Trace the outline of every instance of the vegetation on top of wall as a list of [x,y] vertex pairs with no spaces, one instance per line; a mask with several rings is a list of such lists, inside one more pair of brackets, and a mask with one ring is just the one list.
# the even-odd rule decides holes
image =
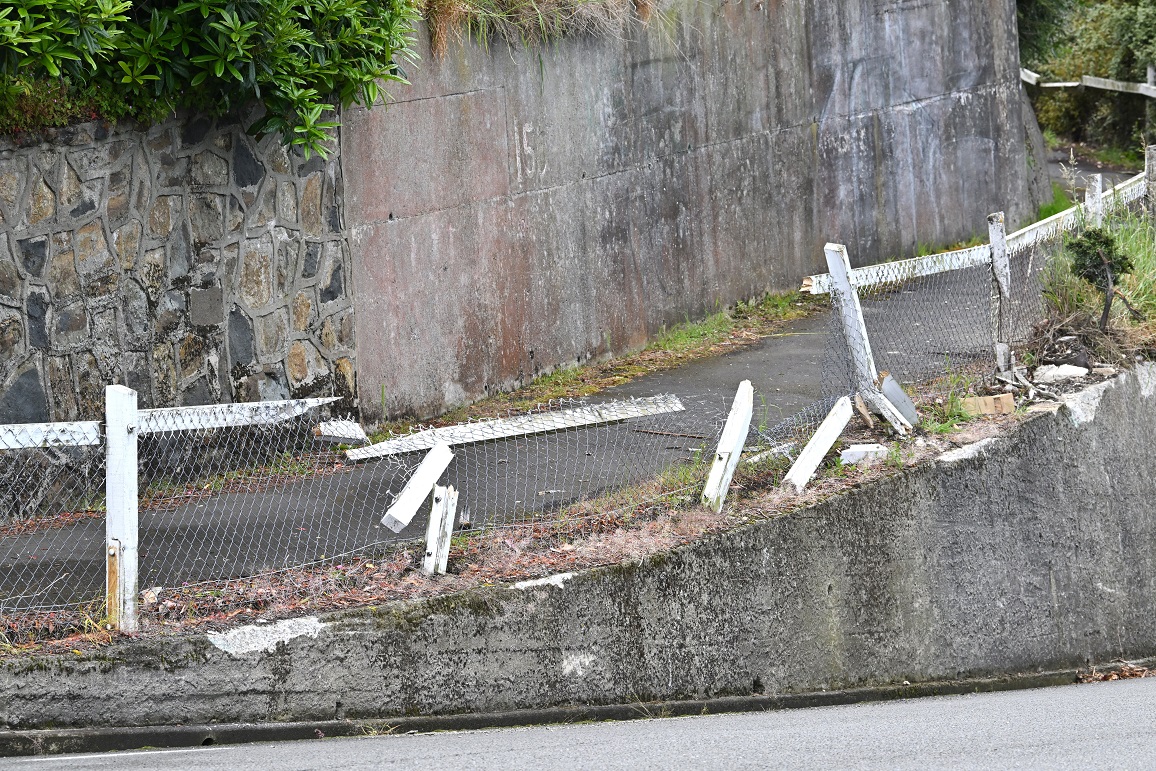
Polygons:
[[[1049,21],[1026,46],[1023,52],[1025,63],[1041,71],[1047,80],[1076,81],[1082,76],[1089,75],[1134,82],[1145,82],[1149,63],[1156,63],[1156,0],[1034,0],[1026,3],[1021,0],[1021,17],[1025,6],[1042,5],[1050,9]],[[1128,147],[1139,146],[1143,141],[1146,99],[1141,96],[1088,89],[1046,89],[1036,96],[1036,108],[1041,125],[1056,134],[1080,142]]]
[[13,0],[0,9],[0,132],[10,134],[83,120],[128,118],[149,123],[182,106],[220,115],[256,100],[265,111],[249,129],[257,135],[275,133],[306,152],[323,152],[328,130],[336,125],[326,115],[338,105],[373,104],[379,96],[379,81],[405,82],[402,65],[415,59],[412,45],[417,9],[409,0],[53,0]]
[[459,42],[468,35],[483,45],[496,38],[511,44],[534,47],[570,36],[585,34],[614,37],[621,36],[633,9],[644,23],[658,14],[656,0],[424,0],[422,12],[429,25],[432,50],[436,56],[443,56],[451,42]]

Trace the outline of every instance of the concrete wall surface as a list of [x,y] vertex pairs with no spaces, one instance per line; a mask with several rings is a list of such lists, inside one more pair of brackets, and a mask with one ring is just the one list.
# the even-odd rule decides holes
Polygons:
[[0,423],[101,418],[106,384],[120,382],[139,390],[141,406],[169,406],[337,394],[354,408],[354,330],[349,255],[340,217],[340,170],[337,157],[305,159],[270,135],[258,142],[246,134],[239,120],[181,114],[148,129],[90,123],[16,141],[0,139]]
[[918,245],[948,244],[986,232],[986,214],[1004,209],[1016,225],[1034,212],[1048,185],[1028,147],[1019,79],[1014,4],[1011,0],[855,0],[848,2],[672,0],[665,21],[631,22],[620,39],[575,37],[540,51],[453,44],[444,60],[425,52],[409,87],[397,87],[388,108],[346,112],[341,143],[356,292],[362,415],[371,420],[404,411],[428,416],[567,364],[639,346],[663,327],[768,291],[796,287],[803,276],[821,270],[824,242],[846,242],[856,264],[911,254]]
[[638,563],[594,570],[529,588],[490,588],[437,599],[244,628],[210,639],[204,635],[131,641],[82,655],[4,659],[0,664],[0,726],[15,728],[382,717],[738,695],[794,693],[1029,672],[1156,654],[1156,507],[1149,449],[1156,441],[1156,366],[1146,365],[1070,399],[1061,410],[1032,417],[1010,435],[951,451],[936,462],[787,515],[750,525]]

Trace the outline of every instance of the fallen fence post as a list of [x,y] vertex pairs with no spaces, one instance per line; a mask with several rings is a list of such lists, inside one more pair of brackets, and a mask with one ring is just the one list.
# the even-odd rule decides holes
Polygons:
[[412,520],[417,511],[448,466],[454,455],[447,444],[439,443],[430,450],[397,497],[381,521],[382,525],[396,533],[404,529]]
[[137,630],[138,532],[138,454],[137,445],[138,427],[137,392],[122,385],[106,386],[105,422],[106,444],[106,610],[109,626],[118,631],[131,633]]
[[840,319],[853,369],[856,389],[862,394],[864,401],[890,423],[901,436],[912,426],[878,389],[878,376],[857,290],[850,280],[851,268],[845,245],[828,243],[824,249],[830,275],[833,306]]
[[838,400],[790,469],[783,480],[793,485],[797,493],[802,493],[824,457],[841,434],[851,419],[853,410],[850,398],[845,396]]
[[717,513],[721,512],[730,483],[744,447],[753,414],[753,386],[749,380],[745,380],[739,386],[715,455],[702,496],[702,502]]
[[445,574],[447,565],[457,505],[458,493],[453,486],[446,487],[434,485],[431,510],[426,537],[426,549],[422,564],[422,570],[426,575]]
[[991,315],[992,335],[997,371],[1001,373],[1011,372],[1013,365],[1010,339],[1011,273],[1006,236],[1005,216],[1003,211],[989,215],[988,219],[991,255],[992,290],[991,295]]
[[1090,218],[1092,227],[1099,228],[1103,225],[1104,208],[1103,191],[1103,174],[1095,174],[1090,178],[1085,198],[1086,210]]

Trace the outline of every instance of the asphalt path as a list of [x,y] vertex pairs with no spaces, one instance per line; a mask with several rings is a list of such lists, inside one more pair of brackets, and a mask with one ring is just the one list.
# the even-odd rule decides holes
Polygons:
[[293,742],[2,760],[0,768],[96,771],[103,769],[196,769],[200,771],[238,771],[274,769],[405,769],[426,768],[554,771],[564,769],[1069,769],[1151,769],[1156,763],[1156,678],[1006,692],[770,712],[525,728]]

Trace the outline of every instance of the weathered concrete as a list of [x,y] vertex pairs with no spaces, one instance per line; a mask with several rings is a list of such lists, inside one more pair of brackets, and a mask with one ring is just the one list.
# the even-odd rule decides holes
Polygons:
[[1039,195],[1049,195],[1042,158],[1031,158],[1025,127],[1035,122],[1022,101],[1011,0],[702,3],[675,0],[670,24],[632,25],[620,40],[578,38],[538,52],[454,45],[444,61],[427,54],[387,109],[347,112],[342,133],[348,223],[354,256],[362,412],[368,419],[399,412],[434,413],[562,365],[638,346],[663,326],[774,289],[789,289],[820,267],[824,241],[847,243],[857,264],[910,253],[919,245],[950,243],[985,232],[985,215],[1003,209],[1015,224],[1036,211]]
[[1156,366],[1144,365],[1025,422],[1013,435],[953,451],[936,463],[839,496],[808,509],[750,526],[635,564],[595,570],[550,583],[480,590],[438,599],[271,625],[228,635],[138,640],[90,654],[5,660],[0,666],[0,724],[15,728],[391,717],[764,694],[768,696],[1065,669],[1096,661],[1156,654],[1156,508],[1149,449],[1156,440]]

